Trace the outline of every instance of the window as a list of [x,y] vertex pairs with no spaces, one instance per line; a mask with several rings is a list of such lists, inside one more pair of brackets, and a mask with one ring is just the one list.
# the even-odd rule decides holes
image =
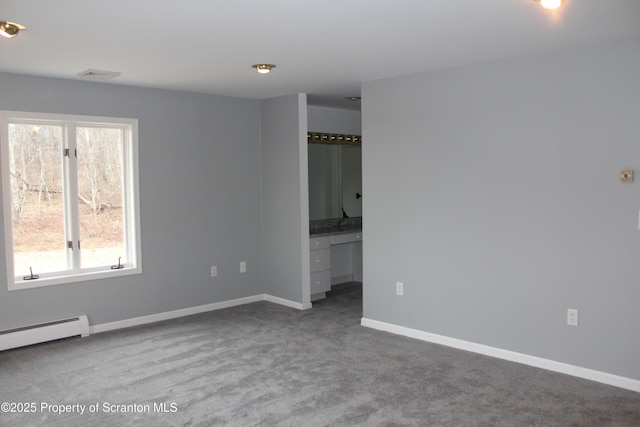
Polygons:
[[22,289],[130,274],[141,273],[137,161],[137,120],[79,116],[57,115],[1,111],[0,116],[3,197],[6,253],[9,290]]

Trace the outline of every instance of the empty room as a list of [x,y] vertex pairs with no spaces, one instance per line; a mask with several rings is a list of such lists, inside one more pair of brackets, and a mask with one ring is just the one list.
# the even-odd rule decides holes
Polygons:
[[7,0],[0,7],[0,165],[2,209],[0,280],[0,426],[640,426],[640,41],[640,0],[330,0],[218,1],[114,0],[110,2]]

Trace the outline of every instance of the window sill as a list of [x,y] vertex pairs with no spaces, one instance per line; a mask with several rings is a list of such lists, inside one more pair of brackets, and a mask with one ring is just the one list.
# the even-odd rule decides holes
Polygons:
[[46,277],[33,280],[18,280],[10,281],[8,289],[10,291],[22,290],[43,287],[81,282],[110,278],[141,274],[143,269],[140,267],[127,267],[117,270],[105,270],[82,273],[70,275],[50,277]]

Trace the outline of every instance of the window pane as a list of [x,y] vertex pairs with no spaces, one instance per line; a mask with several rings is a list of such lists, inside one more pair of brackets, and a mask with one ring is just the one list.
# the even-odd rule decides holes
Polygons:
[[81,255],[81,268],[88,268],[115,265],[120,257],[122,264],[128,262],[124,234],[123,208],[124,204],[123,193],[122,162],[123,132],[118,128],[78,127],[77,134],[78,193],[79,203]]
[[14,275],[19,276],[27,276],[31,266],[34,274],[68,270],[64,228],[62,169],[62,139],[63,131],[62,126],[25,124],[9,124],[10,185],[11,189],[13,244],[14,252]]

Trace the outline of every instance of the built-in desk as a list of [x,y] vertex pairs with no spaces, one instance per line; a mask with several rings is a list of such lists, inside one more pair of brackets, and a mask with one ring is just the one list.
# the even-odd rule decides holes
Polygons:
[[310,236],[310,241],[311,301],[326,298],[326,292],[331,291],[331,285],[352,281],[362,281],[362,231],[349,230],[318,234]]

